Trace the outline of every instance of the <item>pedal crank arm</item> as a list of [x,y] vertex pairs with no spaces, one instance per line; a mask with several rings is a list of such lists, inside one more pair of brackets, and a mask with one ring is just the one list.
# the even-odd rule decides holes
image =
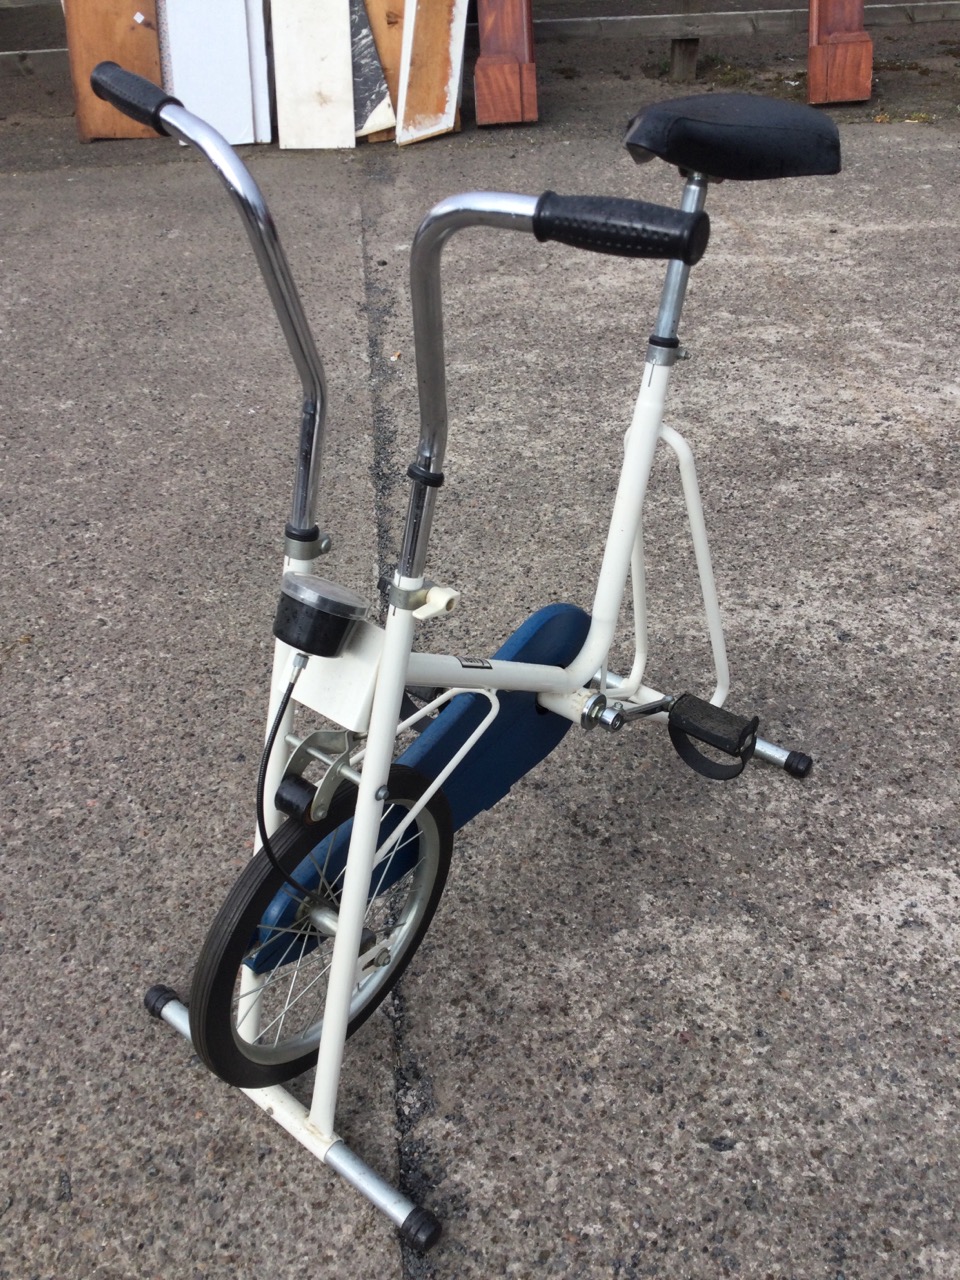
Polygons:
[[620,710],[624,723],[628,723],[634,720],[651,716],[663,712],[668,712],[677,699],[672,696],[666,696],[644,704],[628,703],[619,703],[615,704]]

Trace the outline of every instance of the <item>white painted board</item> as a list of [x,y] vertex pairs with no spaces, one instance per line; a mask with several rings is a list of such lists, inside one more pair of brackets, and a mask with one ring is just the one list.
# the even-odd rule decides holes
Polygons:
[[271,15],[279,142],[280,148],[353,148],[356,142],[354,118],[353,81],[349,0],[272,0]]
[[272,139],[268,61],[264,12],[264,0],[245,0],[248,39],[253,119],[255,141],[269,143]]
[[159,25],[162,41],[165,86],[183,102],[185,107],[208,122],[232,144],[253,143],[256,138],[254,126],[250,51],[245,0],[205,0],[201,5],[194,0],[159,0]]

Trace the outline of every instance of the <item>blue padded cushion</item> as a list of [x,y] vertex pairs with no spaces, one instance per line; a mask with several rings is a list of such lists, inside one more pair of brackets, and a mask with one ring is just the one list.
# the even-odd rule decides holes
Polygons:
[[[500,693],[500,711],[495,721],[443,785],[456,831],[482,810],[490,808],[508,792],[513,784],[551,751],[571,727],[570,721],[538,707],[535,693]],[[539,610],[517,629],[494,656],[499,659],[565,666],[577,656],[589,630],[590,616],[576,606],[558,603]],[[490,703],[480,694],[462,694],[452,699],[397,761],[433,779],[488,714]],[[245,961],[253,972],[262,973],[296,960],[315,948],[316,939],[295,947],[285,930],[292,924],[299,903],[285,887],[280,889],[265,911],[255,934],[259,948],[253,960]],[[318,886],[320,866],[331,884],[338,884],[344,869],[352,830],[352,817],[319,843],[293,872],[293,878],[310,889]],[[415,841],[408,846],[403,857],[394,859],[386,875],[375,868],[370,893],[383,891],[407,872],[418,855]],[[381,829],[381,840],[403,815],[397,811]]]
[[[442,786],[452,813],[454,830],[458,830],[478,813],[495,805],[520,778],[551,752],[571,727],[571,721],[538,707],[536,694],[525,692],[499,693],[500,710],[496,719]],[[529,617],[493,656],[497,659],[566,667],[577,655],[587,635],[591,617],[580,608],[568,603],[546,606]],[[486,716],[491,705],[483,695],[470,693],[455,696],[397,761],[434,779]]]

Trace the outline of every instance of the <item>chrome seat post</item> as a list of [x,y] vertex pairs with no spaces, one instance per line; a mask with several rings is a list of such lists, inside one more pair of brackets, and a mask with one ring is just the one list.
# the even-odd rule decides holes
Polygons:
[[[653,347],[661,352],[671,351],[675,352],[678,345],[677,334],[691,268],[680,260],[674,258],[668,264],[652,339]],[[709,180],[705,175],[695,173],[688,175],[680,205],[683,212],[698,212],[703,209],[706,201]],[[657,363],[664,363],[662,356]]]

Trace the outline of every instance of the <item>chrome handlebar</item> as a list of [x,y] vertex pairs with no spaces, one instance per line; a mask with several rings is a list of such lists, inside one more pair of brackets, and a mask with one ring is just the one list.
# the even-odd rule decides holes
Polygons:
[[180,105],[169,101],[158,113],[166,132],[198,149],[213,166],[240,213],[282,331],[301,380],[304,396],[296,479],[286,535],[287,554],[296,560],[313,559],[330,544],[315,524],[327,396],[324,370],[272,217],[259,188],[240,158],[216,130]]

